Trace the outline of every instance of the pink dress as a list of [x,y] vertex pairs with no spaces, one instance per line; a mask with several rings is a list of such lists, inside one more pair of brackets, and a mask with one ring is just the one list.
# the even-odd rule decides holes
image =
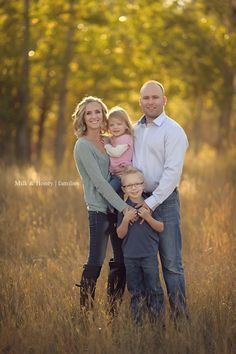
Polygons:
[[110,142],[113,147],[115,147],[118,145],[122,144],[126,144],[128,145],[128,149],[119,157],[111,157],[110,155],[110,173],[115,174],[117,169],[119,169],[119,167],[124,167],[132,165],[133,147],[133,137],[129,134],[124,134],[122,135],[117,137],[113,136],[110,138]]

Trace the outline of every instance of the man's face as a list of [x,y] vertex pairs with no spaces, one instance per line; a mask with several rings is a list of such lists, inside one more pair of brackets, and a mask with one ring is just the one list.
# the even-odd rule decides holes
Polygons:
[[142,108],[143,112],[147,119],[151,119],[152,120],[154,119],[162,113],[167,100],[162,91],[161,87],[154,83],[150,83],[145,86],[142,89],[140,93],[140,105]]

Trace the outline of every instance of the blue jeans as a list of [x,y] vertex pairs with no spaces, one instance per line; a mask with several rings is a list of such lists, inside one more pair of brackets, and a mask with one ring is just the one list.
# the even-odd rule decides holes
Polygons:
[[109,237],[110,236],[113,252],[113,258],[115,262],[119,263],[123,263],[123,254],[121,246],[123,241],[117,237],[115,226],[115,220],[109,220],[109,217],[114,217],[101,212],[89,211],[89,252],[88,257],[87,264],[90,265],[102,266],[106,255],[107,245]]
[[160,283],[157,256],[155,255],[147,257],[139,258],[127,258],[126,256],[124,260],[126,269],[127,285],[129,291],[131,295],[131,311],[134,319],[136,323],[142,322],[142,318],[146,310],[152,320],[156,320],[162,312],[164,307],[164,300],[163,291]]
[[[123,199],[124,194],[121,188],[121,181],[120,177],[119,177],[115,175],[111,175],[109,182],[109,183],[118,195]],[[109,210],[113,211],[114,210],[113,206],[109,204],[108,209]]]
[[119,177],[115,175],[111,175],[111,177],[109,183],[115,191],[119,194],[121,191],[121,181],[120,177]]
[[122,240],[118,238],[116,231],[116,215],[114,214],[106,215],[105,213],[93,211],[89,211],[89,252],[87,262],[83,267],[80,284],[75,284],[80,287],[80,304],[82,309],[88,309],[92,306],[95,296],[96,283],[100,273],[106,254],[108,239],[110,236],[114,257],[109,263],[109,268],[110,268],[107,285],[107,292],[109,304],[111,308],[111,313],[114,313],[116,309],[116,304],[117,300],[121,301],[124,292],[126,279],[122,247],[121,249]]
[[180,224],[180,210],[179,195],[177,189],[157,208],[164,223],[164,231],[160,233],[159,250],[160,258],[161,260],[164,278],[166,285],[172,312],[175,315],[186,314],[185,280],[182,262],[182,248]]

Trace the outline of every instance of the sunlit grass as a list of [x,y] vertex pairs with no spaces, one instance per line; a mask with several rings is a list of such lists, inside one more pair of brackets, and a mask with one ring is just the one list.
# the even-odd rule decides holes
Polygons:
[[[52,186],[15,186],[15,180],[55,180],[55,174],[48,172],[36,172],[34,168],[19,170],[15,168],[5,168],[1,176],[0,203],[0,264],[1,268],[0,313],[1,324],[0,343],[0,352],[7,353],[171,353],[236,353],[235,342],[235,232],[236,228],[235,207],[235,164],[232,151],[222,157],[205,147],[198,156],[189,153],[186,159],[186,165],[180,190],[182,206],[183,251],[186,276],[188,302],[191,315],[191,322],[180,322],[178,331],[168,317],[168,304],[166,308],[166,329],[145,323],[143,327],[135,327],[130,319],[129,308],[129,294],[126,293],[117,318],[111,323],[106,312],[106,293],[107,261],[98,282],[95,309],[86,318],[80,315],[78,290],[74,285],[81,273],[81,266],[86,261],[87,241],[87,231],[86,210],[84,205],[81,186],[64,187]],[[74,170],[70,175],[69,171],[57,179],[74,181],[78,178]],[[111,253],[109,248],[107,258]]]

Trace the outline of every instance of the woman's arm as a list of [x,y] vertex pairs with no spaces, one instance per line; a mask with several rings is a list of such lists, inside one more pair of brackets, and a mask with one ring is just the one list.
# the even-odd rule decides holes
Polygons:
[[74,152],[74,156],[78,170],[79,170],[79,160],[82,164],[91,181],[101,195],[116,209],[120,212],[127,208],[127,204],[123,201],[113,189],[105,178],[102,176],[101,171],[88,145],[84,142],[78,141],[75,146]]

